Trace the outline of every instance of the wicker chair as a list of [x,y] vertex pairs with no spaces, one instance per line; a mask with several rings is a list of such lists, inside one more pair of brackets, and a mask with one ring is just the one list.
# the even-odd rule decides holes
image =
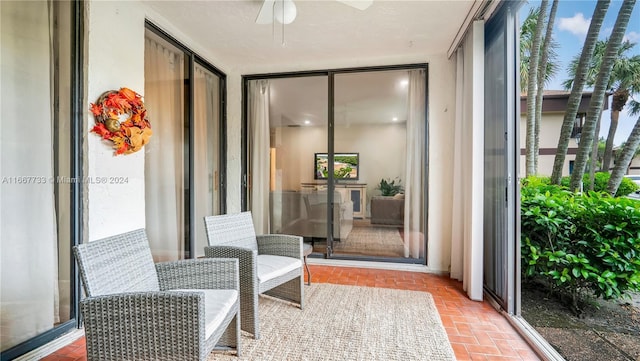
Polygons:
[[240,329],[238,261],[229,259],[209,259],[187,260],[154,264],[145,231],[141,229],[75,246],[74,252],[79,268],[86,296],[81,302],[80,306],[84,322],[88,360],[205,360],[214,347],[234,348],[240,356]]
[[303,246],[302,237],[297,236],[277,234],[261,235],[256,236],[250,211],[236,214],[232,214],[204,217],[209,246],[205,247],[205,257],[232,258],[238,258],[240,270],[240,289],[241,329],[254,335],[255,340],[259,338],[258,297],[262,293],[299,304],[303,309]]

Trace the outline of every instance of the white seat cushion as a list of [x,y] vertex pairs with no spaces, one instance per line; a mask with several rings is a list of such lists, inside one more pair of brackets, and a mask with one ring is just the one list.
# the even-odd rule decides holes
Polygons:
[[177,289],[169,291],[190,292],[200,292],[205,294],[205,337],[208,339],[218,328],[221,324],[238,298],[238,291],[234,290],[220,289]]
[[302,261],[291,257],[268,255],[257,255],[257,275],[259,283],[263,283],[297,269],[301,269],[302,265]]

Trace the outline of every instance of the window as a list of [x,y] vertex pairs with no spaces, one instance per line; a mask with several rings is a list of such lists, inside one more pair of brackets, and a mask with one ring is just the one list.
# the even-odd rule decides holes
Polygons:
[[577,138],[581,135],[584,122],[586,115],[585,113],[577,113],[576,117],[571,135],[571,138]]

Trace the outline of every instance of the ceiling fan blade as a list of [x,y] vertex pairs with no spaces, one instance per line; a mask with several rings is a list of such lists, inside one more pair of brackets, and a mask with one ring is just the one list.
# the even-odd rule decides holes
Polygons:
[[264,0],[264,1],[255,21],[258,24],[269,24],[273,22],[273,9],[274,1],[276,0]]
[[368,8],[373,2],[373,0],[335,0],[344,4],[355,8],[359,10],[364,10]]

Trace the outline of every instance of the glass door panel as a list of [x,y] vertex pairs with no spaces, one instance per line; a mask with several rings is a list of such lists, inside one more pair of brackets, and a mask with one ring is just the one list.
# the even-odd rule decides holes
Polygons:
[[[406,204],[404,196],[407,179],[407,128],[409,116],[409,70],[389,70],[338,74],[335,75],[334,127],[333,139],[334,157],[334,208],[338,213],[334,215],[334,226],[339,229],[333,249],[335,255],[343,255],[391,258],[408,258],[408,245],[405,241],[405,212]],[[420,192],[415,197],[420,200],[424,195],[419,185]],[[352,172],[344,172],[345,167],[357,169]],[[421,223],[413,232],[420,232]],[[424,153],[424,143],[418,153]],[[424,245],[419,245],[418,249],[424,249]]]
[[185,222],[185,177],[188,172],[185,161],[188,150],[188,124],[185,119],[184,104],[184,85],[186,81],[183,52],[151,31],[146,29],[145,36],[145,103],[150,119],[153,119],[153,135],[145,148],[145,199],[146,229],[155,261],[177,260],[184,258]]
[[219,147],[220,141],[220,106],[219,102],[220,78],[215,74],[196,63],[194,77],[194,149],[193,153],[194,159],[194,173],[195,231],[195,257],[204,256],[204,247],[208,244],[205,230],[202,219],[206,216],[220,214],[220,190],[219,186],[220,164],[220,151]]
[[515,212],[515,176],[516,162],[514,156],[516,147],[514,138],[516,113],[516,85],[514,76],[517,72],[513,64],[507,59],[515,59],[516,44],[513,15],[508,4],[503,11],[485,26],[485,125],[484,144],[485,150],[484,175],[484,287],[494,295],[499,303],[510,313],[514,313],[515,277]]
[[[71,165],[74,141],[72,126],[74,121],[71,92],[74,87],[72,54],[74,49],[72,37],[75,28],[73,2],[41,1],[20,2],[2,1],[0,5],[0,15],[2,51],[0,56],[2,105],[0,119],[1,136],[0,147],[1,163],[0,205],[1,275],[0,286],[0,350],[3,359],[11,359],[41,345],[43,339],[52,339],[67,329],[74,327],[75,314],[71,246],[77,235],[73,232],[72,221],[80,207],[72,201],[72,187],[77,194],[79,186]],[[37,342],[30,341],[37,336],[41,337]]]
[[[257,97],[265,96],[260,87],[268,91],[268,140],[261,146],[256,140],[250,149],[268,151],[268,176],[260,178],[269,184],[258,184],[255,174],[251,178],[254,198],[258,187],[268,187],[269,201],[269,227],[271,233],[293,234],[303,236],[305,241],[314,245],[314,252],[326,253],[328,224],[327,219],[327,179],[316,172],[316,167],[327,167],[325,158],[316,163],[317,155],[327,154],[328,134],[328,79],[325,75],[253,81],[252,85],[256,92],[250,95],[255,102]],[[257,112],[255,111],[249,115],[255,122],[250,121],[250,134],[258,133],[256,124]],[[260,212],[260,207],[252,206],[252,213]]]

